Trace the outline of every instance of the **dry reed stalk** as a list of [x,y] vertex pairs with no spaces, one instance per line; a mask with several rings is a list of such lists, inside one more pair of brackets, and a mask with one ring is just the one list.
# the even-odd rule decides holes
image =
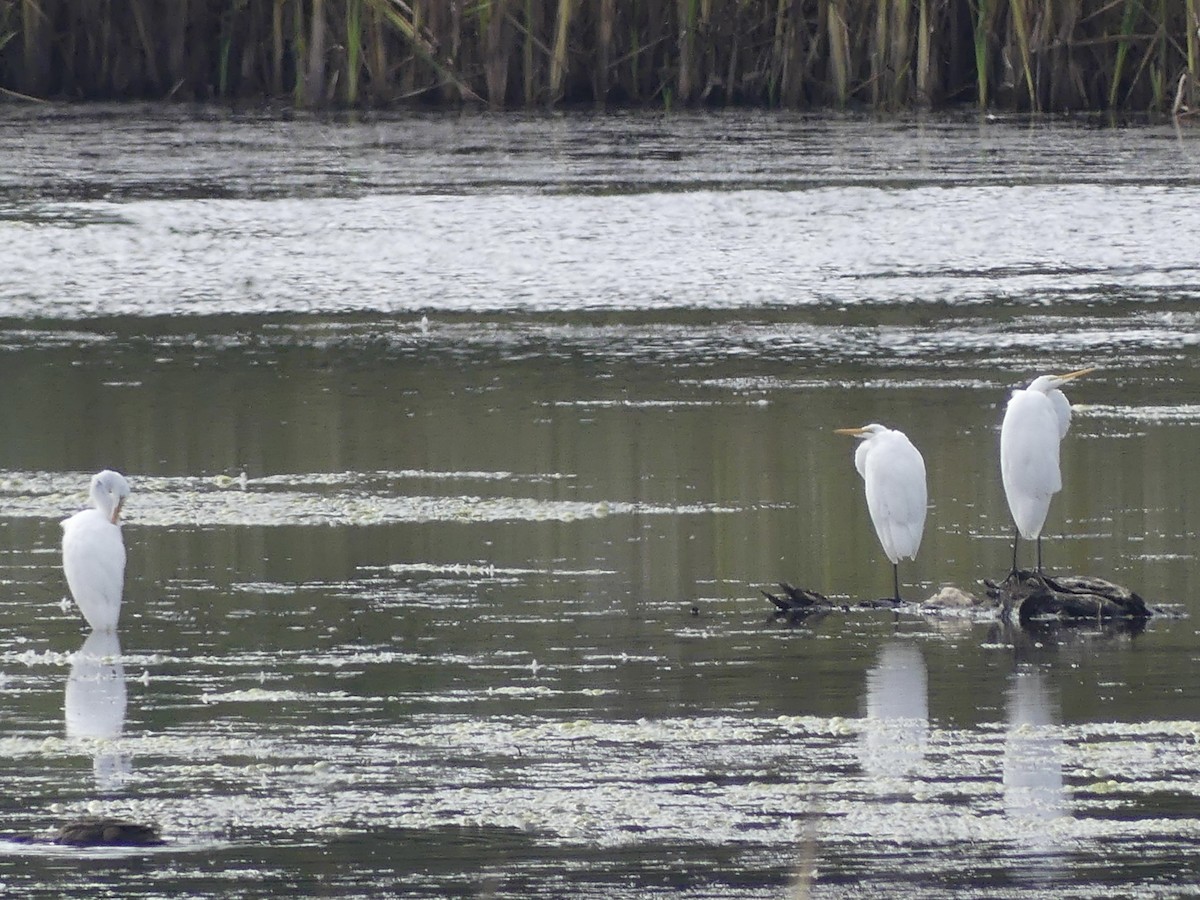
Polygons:
[[676,89],[678,100],[683,103],[689,102],[694,92],[697,80],[695,76],[695,40],[698,9],[696,0],[677,0],[677,11],[679,27],[678,60],[678,74]]
[[597,22],[597,52],[595,65],[594,94],[596,100],[601,103],[607,102],[609,92],[612,46],[615,22],[615,0],[600,0],[600,7]]
[[1172,115],[1177,118],[1189,114],[1191,111],[1187,102],[1187,92],[1190,75],[1185,71],[1180,74],[1177,85],[1172,108]]
[[[1121,104],[1129,106],[1140,102],[1153,110],[1163,110],[1165,103],[1165,90],[1161,75],[1156,69],[1153,62],[1156,47],[1164,30],[1160,23],[1154,34],[1142,36],[1146,46],[1138,65],[1128,80],[1129,87]],[[1139,86],[1143,81],[1147,82],[1147,88],[1139,91]]]
[[1187,34],[1187,70],[1193,85],[1200,83],[1200,0],[1187,0],[1186,5],[1185,25]]
[[409,55],[401,71],[401,89],[403,96],[412,96],[418,93],[418,79],[423,76],[422,65],[433,59],[434,53],[432,33],[424,15],[424,0],[414,0],[408,12],[408,17],[413,35],[426,35],[429,46],[428,52],[423,54],[417,50],[415,40],[410,39],[414,52]]
[[989,89],[990,45],[996,0],[977,0],[974,4],[975,20],[973,39],[976,72],[978,104],[981,109],[986,109],[990,100]]
[[785,48],[784,68],[780,96],[781,104],[791,109],[803,105],[805,86],[808,75],[805,68],[805,20],[802,0],[790,0]]
[[345,37],[344,41],[345,53],[345,89],[344,98],[347,105],[354,106],[358,104],[359,83],[362,64],[362,0],[345,0]]
[[272,23],[271,27],[272,41],[272,58],[270,78],[271,92],[274,96],[281,96],[283,92],[283,72],[284,50],[283,27],[283,9],[285,0],[274,0],[272,7]]
[[782,82],[786,75],[785,45],[788,27],[787,19],[788,7],[788,0],[777,0],[773,20],[773,33],[771,57],[766,69],[767,73],[767,92],[769,105],[774,105],[780,102]]
[[232,34],[228,29],[223,27],[221,32],[218,59],[217,97],[225,98],[229,96],[229,63],[232,50]]
[[572,0],[559,0],[555,24],[555,36],[550,63],[549,88],[549,98],[551,103],[557,103],[563,97],[563,86],[568,64],[568,39],[572,9]]
[[304,100],[306,106],[317,106],[324,102],[326,83],[326,38],[327,32],[325,12],[325,0],[312,0],[307,67],[304,90]]
[[382,14],[377,8],[368,6],[371,21],[369,33],[370,39],[368,54],[371,95],[376,100],[385,102],[391,97],[392,87],[392,68],[389,64],[387,34]]
[[435,71],[443,83],[450,85],[457,91],[460,98],[482,102],[482,99],[448,63],[437,58],[435,44],[428,28],[422,24],[416,12],[417,4],[411,7],[402,0],[366,0],[383,15],[384,20],[400,33],[417,56]]
[[1071,107],[1073,97],[1087,96],[1072,51],[1082,10],[1074,0],[1058,0],[1050,5],[1058,12],[1057,38],[1054,45],[1050,68],[1050,108],[1058,110]]
[[538,29],[536,24],[541,22],[541,0],[525,0],[524,13],[525,31],[522,51],[523,65],[523,91],[525,106],[530,107],[535,105],[537,94],[536,89],[535,66],[535,35]]
[[508,38],[508,0],[492,0],[491,7],[487,8],[485,76],[489,105],[496,109],[503,108],[506,102],[509,57]]
[[931,46],[932,42],[932,23],[930,19],[929,0],[919,0],[918,11],[916,62],[916,87],[917,101],[924,106],[931,105],[933,101],[935,73],[932,64]]
[[877,108],[889,101],[883,89],[889,80],[887,76],[888,62],[887,58],[888,34],[890,12],[888,0],[875,0],[875,24],[870,53],[871,91],[871,104]]
[[[459,63],[462,44],[462,0],[448,0],[450,16],[447,28],[449,39],[449,50],[444,58],[448,71],[459,72]],[[448,101],[461,100],[466,99],[463,89],[463,81],[459,79],[445,81],[443,85],[443,98]]]
[[1117,45],[1115,59],[1109,75],[1108,109],[1116,109],[1118,105],[1118,98],[1123,74],[1130,47],[1129,39],[1133,32],[1134,6],[1133,0],[1125,0],[1119,37]]
[[849,94],[849,37],[845,14],[846,0],[826,0],[827,23],[829,39],[829,63],[830,75],[834,88],[834,103],[841,108],[846,105]]
[[1157,30],[1155,38],[1156,61],[1151,67],[1151,74],[1153,95],[1153,108],[1162,109],[1164,105],[1166,85],[1166,75],[1170,63],[1167,53],[1167,25],[1166,0],[1157,0],[1155,19],[1157,26]]
[[156,90],[161,92],[162,88],[157,65],[157,53],[147,25],[145,13],[141,0],[132,0],[130,6],[136,30],[144,51],[144,56],[147,77]]
[[292,9],[292,29],[293,33],[292,48],[293,65],[295,72],[292,91],[294,104],[299,107],[305,104],[305,94],[307,55],[307,40],[302,12],[294,2]]
[[1041,111],[1035,87],[1031,63],[1031,40],[1027,6],[1028,0],[1010,0],[1010,7],[1020,61],[1020,70],[1026,86],[1029,108],[1033,111]]
[[736,27],[730,27],[729,45],[730,49],[727,67],[725,71],[724,82],[725,90],[724,94],[726,105],[731,104],[735,96],[735,88],[738,70],[738,64],[740,48],[739,39],[739,32]]
[[893,9],[891,57],[892,77],[890,88],[890,105],[896,109],[909,100],[909,85],[911,78],[911,0],[896,0]]
[[172,83],[166,95],[168,99],[173,96],[189,81],[186,69],[187,49],[187,28],[190,17],[189,0],[179,0],[176,13],[161,24],[166,32],[166,77]]
[[664,0],[645,0],[643,8],[645,31],[638,60],[641,86],[640,97],[644,100],[651,100],[662,95],[664,105],[669,106],[672,91],[662,75],[669,70],[669,51],[663,51],[661,63],[658,58],[661,46],[669,47],[675,33],[670,12],[664,5]]

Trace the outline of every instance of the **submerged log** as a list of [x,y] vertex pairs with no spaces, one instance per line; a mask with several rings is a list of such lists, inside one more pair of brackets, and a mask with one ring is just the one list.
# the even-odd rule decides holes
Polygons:
[[[764,590],[760,592],[775,606],[774,619],[786,618],[791,621],[796,622],[820,617],[832,611],[849,612],[852,605],[833,601],[818,591],[797,587],[785,581],[778,584],[782,594],[777,594]],[[878,600],[864,600],[853,604],[854,608],[867,609],[898,609],[907,605],[902,601],[896,601],[890,597]]]
[[762,589],[762,593],[776,608],[774,614],[775,618],[787,618],[794,621],[802,620],[815,615],[822,615],[836,608],[843,608],[829,600],[826,596],[816,591],[797,587],[785,582],[780,582],[779,587],[783,593],[779,596]]
[[65,824],[59,828],[53,842],[59,844],[75,846],[154,846],[164,844],[155,827],[114,818],[87,818]]
[[1100,578],[1085,576],[1068,576],[1054,577],[1023,568],[1013,573],[1001,583],[985,580],[988,595],[999,605],[1004,616],[1009,618],[1016,609],[1018,621],[1023,625],[1033,621],[1055,619],[1062,621],[1084,620],[1099,621],[1118,619],[1145,620],[1153,614],[1141,597],[1127,588]]
[[998,613],[1003,620],[1015,618],[1023,627],[1043,626],[1049,623],[1065,624],[1099,622],[1126,630],[1133,623],[1140,629],[1154,615],[1173,616],[1170,607],[1151,608],[1135,591],[1098,577],[1071,575],[1055,577],[1023,568],[1001,582],[984,579],[987,596],[979,596],[953,586],[944,586],[925,601],[897,603],[893,600],[861,601],[850,604],[835,602],[819,592],[781,582],[779,594],[764,590],[760,592],[774,605],[774,618],[809,622],[833,611],[848,612],[852,609],[892,609],[920,615],[955,613],[993,617]]
[[51,835],[4,835],[2,839],[23,844],[56,844],[75,847],[133,847],[160,846],[166,844],[154,826],[137,823],[122,819],[106,817],[87,817],[63,824]]

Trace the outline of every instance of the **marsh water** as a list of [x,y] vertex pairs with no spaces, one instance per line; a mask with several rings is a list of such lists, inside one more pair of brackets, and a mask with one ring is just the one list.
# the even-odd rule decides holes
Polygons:
[[[1200,467],[1200,130],[1066,120],[824,118],[776,115],[417,115],[340,120],[185,109],[6,107],[0,139],[0,473],[0,834],[43,835],[81,815],[113,815],[156,824],[167,844],[151,850],[69,850],[46,844],[0,843],[0,886],[23,897],[492,896],[501,897],[1178,896],[1200,891]],[[878,421],[905,430],[927,460],[931,507],[919,558],[900,568],[906,594],[919,600],[948,583],[973,591],[1007,571],[1012,531],[998,474],[998,428],[1007,394],[1039,373],[1100,367],[1069,388],[1076,409],[1043,547],[1049,570],[1110,577],[1172,612],[1136,630],[1091,626],[1023,632],[991,617],[855,610],[797,624],[774,620],[760,590],[785,579],[851,604],[889,594],[892,576],[872,529],[844,427]],[[89,474],[111,466],[129,475],[127,585],[118,635],[88,635],[61,577],[59,520],[85,505]]]

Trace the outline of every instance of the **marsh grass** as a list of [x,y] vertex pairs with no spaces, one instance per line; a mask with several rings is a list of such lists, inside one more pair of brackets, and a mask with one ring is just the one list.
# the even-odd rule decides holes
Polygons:
[[179,100],[290,98],[297,105],[380,105],[398,102],[487,102],[494,108],[587,102],[641,105],[750,105],[795,108],[859,106],[884,109],[965,103],[1010,110],[1109,110],[1170,111],[1181,73],[1195,82],[1200,64],[1200,0],[187,0],[95,0],[0,0],[0,91],[39,98],[168,98]]

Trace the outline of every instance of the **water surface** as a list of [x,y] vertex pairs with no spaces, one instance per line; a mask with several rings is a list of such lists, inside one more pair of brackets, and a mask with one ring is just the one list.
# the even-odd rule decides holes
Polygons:
[[[334,122],[170,108],[10,109],[0,184],[0,421],[0,682],[3,833],[40,833],[89,811],[157,822],[169,844],[137,854],[12,845],[0,857],[0,884],[23,895],[252,896],[776,896],[810,889],[816,896],[1180,896],[1200,871],[1195,680],[1200,399],[1200,152],[1194,135],[1160,125],[1099,129],[1068,120],[878,120],[784,116],[383,117]],[[1077,409],[1044,547],[1050,568],[1109,576],[1180,612],[1137,633],[1094,627],[1027,635],[990,619],[859,611],[792,626],[772,620],[760,590],[783,578],[851,602],[888,593],[891,571],[875,540],[842,427],[880,421],[904,429],[926,456],[932,504],[920,557],[901,571],[911,597],[1004,574],[1012,535],[998,476],[998,425],[1008,391],[1041,372],[1101,367],[1070,389]],[[117,647],[89,645],[58,568],[59,521],[86,502],[87,476],[108,465],[130,474],[128,587]]]

